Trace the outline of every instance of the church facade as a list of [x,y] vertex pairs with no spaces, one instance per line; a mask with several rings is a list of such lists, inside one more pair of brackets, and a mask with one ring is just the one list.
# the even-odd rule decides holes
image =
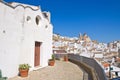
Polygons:
[[53,27],[50,21],[50,12],[43,12],[39,6],[34,6],[18,3],[12,2],[14,3],[7,3],[3,1],[0,1],[0,68],[2,71],[3,76],[12,77],[18,75],[18,70],[19,64],[27,63],[28,64],[32,67],[31,68],[30,70],[35,70],[33,69],[44,67],[48,65],[48,59],[52,58],[51,57],[52,51],[52,43]]

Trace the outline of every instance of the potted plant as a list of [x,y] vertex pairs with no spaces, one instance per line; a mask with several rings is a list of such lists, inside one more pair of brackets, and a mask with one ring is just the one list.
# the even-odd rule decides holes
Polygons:
[[48,65],[49,64],[50,66],[54,66],[55,62],[55,57],[53,53],[51,57],[53,58],[49,59]]
[[68,61],[68,56],[66,55],[64,55],[64,61]]
[[21,77],[27,77],[28,75],[29,68],[32,67],[28,64],[20,64],[19,67],[19,73]]

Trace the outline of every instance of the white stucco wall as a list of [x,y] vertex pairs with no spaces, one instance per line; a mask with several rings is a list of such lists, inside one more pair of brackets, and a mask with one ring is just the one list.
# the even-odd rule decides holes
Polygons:
[[98,58],[103,58],[103,54],[99,53],[100,54],[95,54],[95,56],[93,57]]
[[[52,58],[51,57],[52,51],[52,33],[53,28],[49,21],[44,17],[41,10],[33,11],[32,9],[28,8],[24,8],[21,6],[19,6],[14,9],[9,6],[6,5],[0,2],[0,69],[2,70],[3,76],[12,77],[18,74],[18,68],[19,64],[23,63],[27,63],[31,65],[32,66],[31,70],[35,68],[34,65],[34,61],[35,45],[35,41],[41,42],[40,55],[40,66],[43,67],[47,66],[48,64],[48,59]],[[39,25],[37,25],[35,20],[37,15],[39,15],[41,18]],[[27,17],[29,16],[31,18],[30,21],[27,21]],[[15,5],[14,2],[13,4]],[[47,24],[47,28],[46,26]],[[34,6],[33,7],[34,9]]]

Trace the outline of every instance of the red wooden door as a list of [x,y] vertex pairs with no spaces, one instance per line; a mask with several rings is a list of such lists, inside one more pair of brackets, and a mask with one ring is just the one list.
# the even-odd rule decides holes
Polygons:
[[35,42],[35,56],[34,60],[35,58],[34,62],[34,66],[40,66],[40,42]]

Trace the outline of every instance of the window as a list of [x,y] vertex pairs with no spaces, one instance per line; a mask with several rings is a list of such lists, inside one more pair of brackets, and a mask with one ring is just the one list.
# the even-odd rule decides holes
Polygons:
[[45,28],[48,28],[48,25],[46,25]]
[[26,20],[27,20],[29,23],[31,19],[30,15],[29,17],[28,15]]
[[41,19],[42,18],[38,15],[37,17],[36,15],[36,24],[39,25],[39,23]]

